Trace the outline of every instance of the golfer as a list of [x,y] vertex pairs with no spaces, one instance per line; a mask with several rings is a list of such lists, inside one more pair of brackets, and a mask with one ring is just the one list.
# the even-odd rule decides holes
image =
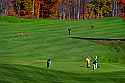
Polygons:
[[47,68],[49,68],[51,63],[51,59],[49,58],[47,61]]
[[96,56],[93,61],[93,70],[97,69],[98,67],[97,56]]
[[99,68],[98,67],[98,58],[99,57],[95,56],[95,61],[96,61],[95,65],[95,69]]
[[91,63],[89,58],[87,56],[86,61],[86,67],[89,68],[90,68],[90,63]]
[[71,28],[68,28],[69,36],[71,35]]

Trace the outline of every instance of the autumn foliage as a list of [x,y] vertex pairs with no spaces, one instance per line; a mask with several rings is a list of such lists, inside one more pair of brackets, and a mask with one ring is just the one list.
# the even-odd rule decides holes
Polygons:
[[100,18],[110,16],[123,16],[121,17],[125,18],[125,0],[0,0],[0,15],[9,15],[21,17],[30,18],[48,18],[65,19],[85,19]]
[[37,18],[39,18],[40,12],[40,0],[34,0],[34,16]]
[[119,2],[122,7],[122,13],[121,14],[125,20],[125,0],[119,0]]

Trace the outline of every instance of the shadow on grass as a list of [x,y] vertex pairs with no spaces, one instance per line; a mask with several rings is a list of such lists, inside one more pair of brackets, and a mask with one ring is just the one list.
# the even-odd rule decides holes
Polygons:
[[115,38],[108,38],[110,39],[106,38],[91,38],[87,37],[89,38],[76,37],[68,37],[71,38],[77,39],[90,40],[100,40],[113,41],[125,41],[125,39]]

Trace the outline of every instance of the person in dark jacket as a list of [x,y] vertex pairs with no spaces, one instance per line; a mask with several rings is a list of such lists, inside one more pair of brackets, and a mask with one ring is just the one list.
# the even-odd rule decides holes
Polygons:
[[68,28],[69,36],[71,35],[71,28]]
[[47,68],[49,68],[51,63],[51,59],[49,58],[47,61]]

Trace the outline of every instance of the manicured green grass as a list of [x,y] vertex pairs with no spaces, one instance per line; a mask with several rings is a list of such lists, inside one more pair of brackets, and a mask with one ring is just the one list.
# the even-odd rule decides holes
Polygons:
[[82,74],[82,73],[80,74],[68,72],[52,70],[48,70],[39,68],[32,66],[20,65],[16,65],[12,64],[14,65],[1,64],[0,67],[0,83],[18,83],[16,82],[21,83],[124,83],[125,81],[125,71],[116,71],[100,73],[93,71],[95,72],[90,72]]
[[[124,22],[119,18],[105,18],[104,20],[102,19],[95,21],[97,20],[79,21],[64,21],[50,20],[50,24],[48,20],[36,20],[39,22],[34,24],[33,20],[26,21],[28,20],[23,20],[23,23],[13,23],[9,23],[7,19],[7,24],[3,24],[1,21],[0,27],[0,31],[1,31],[0,35],[1,41],[0,39],[1,52],[0,50],[1,58],[0,58],[2,61],[15,60],[22,61],[23,59],[27,61],[28,60],[39,60],[43,59],[44,60],[48,58],[48,56],[50,56],[55,59],[53,60],[60,61],[82,61],[84,55],[85,56],[100,56],[101,61],[106,62],[108,62],[108,59],[112,57],[112,58],[118,58],[119,54],[119,53],[116,52],[116,49],[110,45],[104,45],[98,44],[92,41],[84,40],[80,40],[68,38],[68,34],[66,26],[71,25],[72,29],[72,36],[85,37],[104,38],[125,38],[125,33]],[[95,28],[91,30],[90,27],[92,23],[95,27]],[[6,22],[6,19],[3,21]],[[113,57],[114,55],[117,57]]]
[[[85,40],[81,40],[70,38],[69,38],[67,30],[67,27],[70,25],[72,29],[71,37],[82,37],[105,38],[125,38],[125,23],[122,19],[117,17],[111,18],[112,17],[101,19],[88,20],[72,21],[66,21],[58,20],[44,19],[35,20],[25,19],[21,19],[13,17],[0,17],[0,72],[0,83],[35,83],[33,82],[40,83],[95,83],[104,83],[102,82],[111,83],[124,83],[125,81],[124,76],[125,78],[125,64],[124,66],[125,60],[124,62],[125,54],[125,42],[117,41],[103,41]],[[84,67],[80,67],[80,65],[84,65],[83,60],[86,56],[99,56],[99,60],[101,68],[95,71],[90,70],[92,69],[87,69]],[[51,57],[52,59],[53,65],[52,63],[50,70],[46,69],[46,59],[48,58]],[[95,25],[93,29],[90,29],[91,25]]]

